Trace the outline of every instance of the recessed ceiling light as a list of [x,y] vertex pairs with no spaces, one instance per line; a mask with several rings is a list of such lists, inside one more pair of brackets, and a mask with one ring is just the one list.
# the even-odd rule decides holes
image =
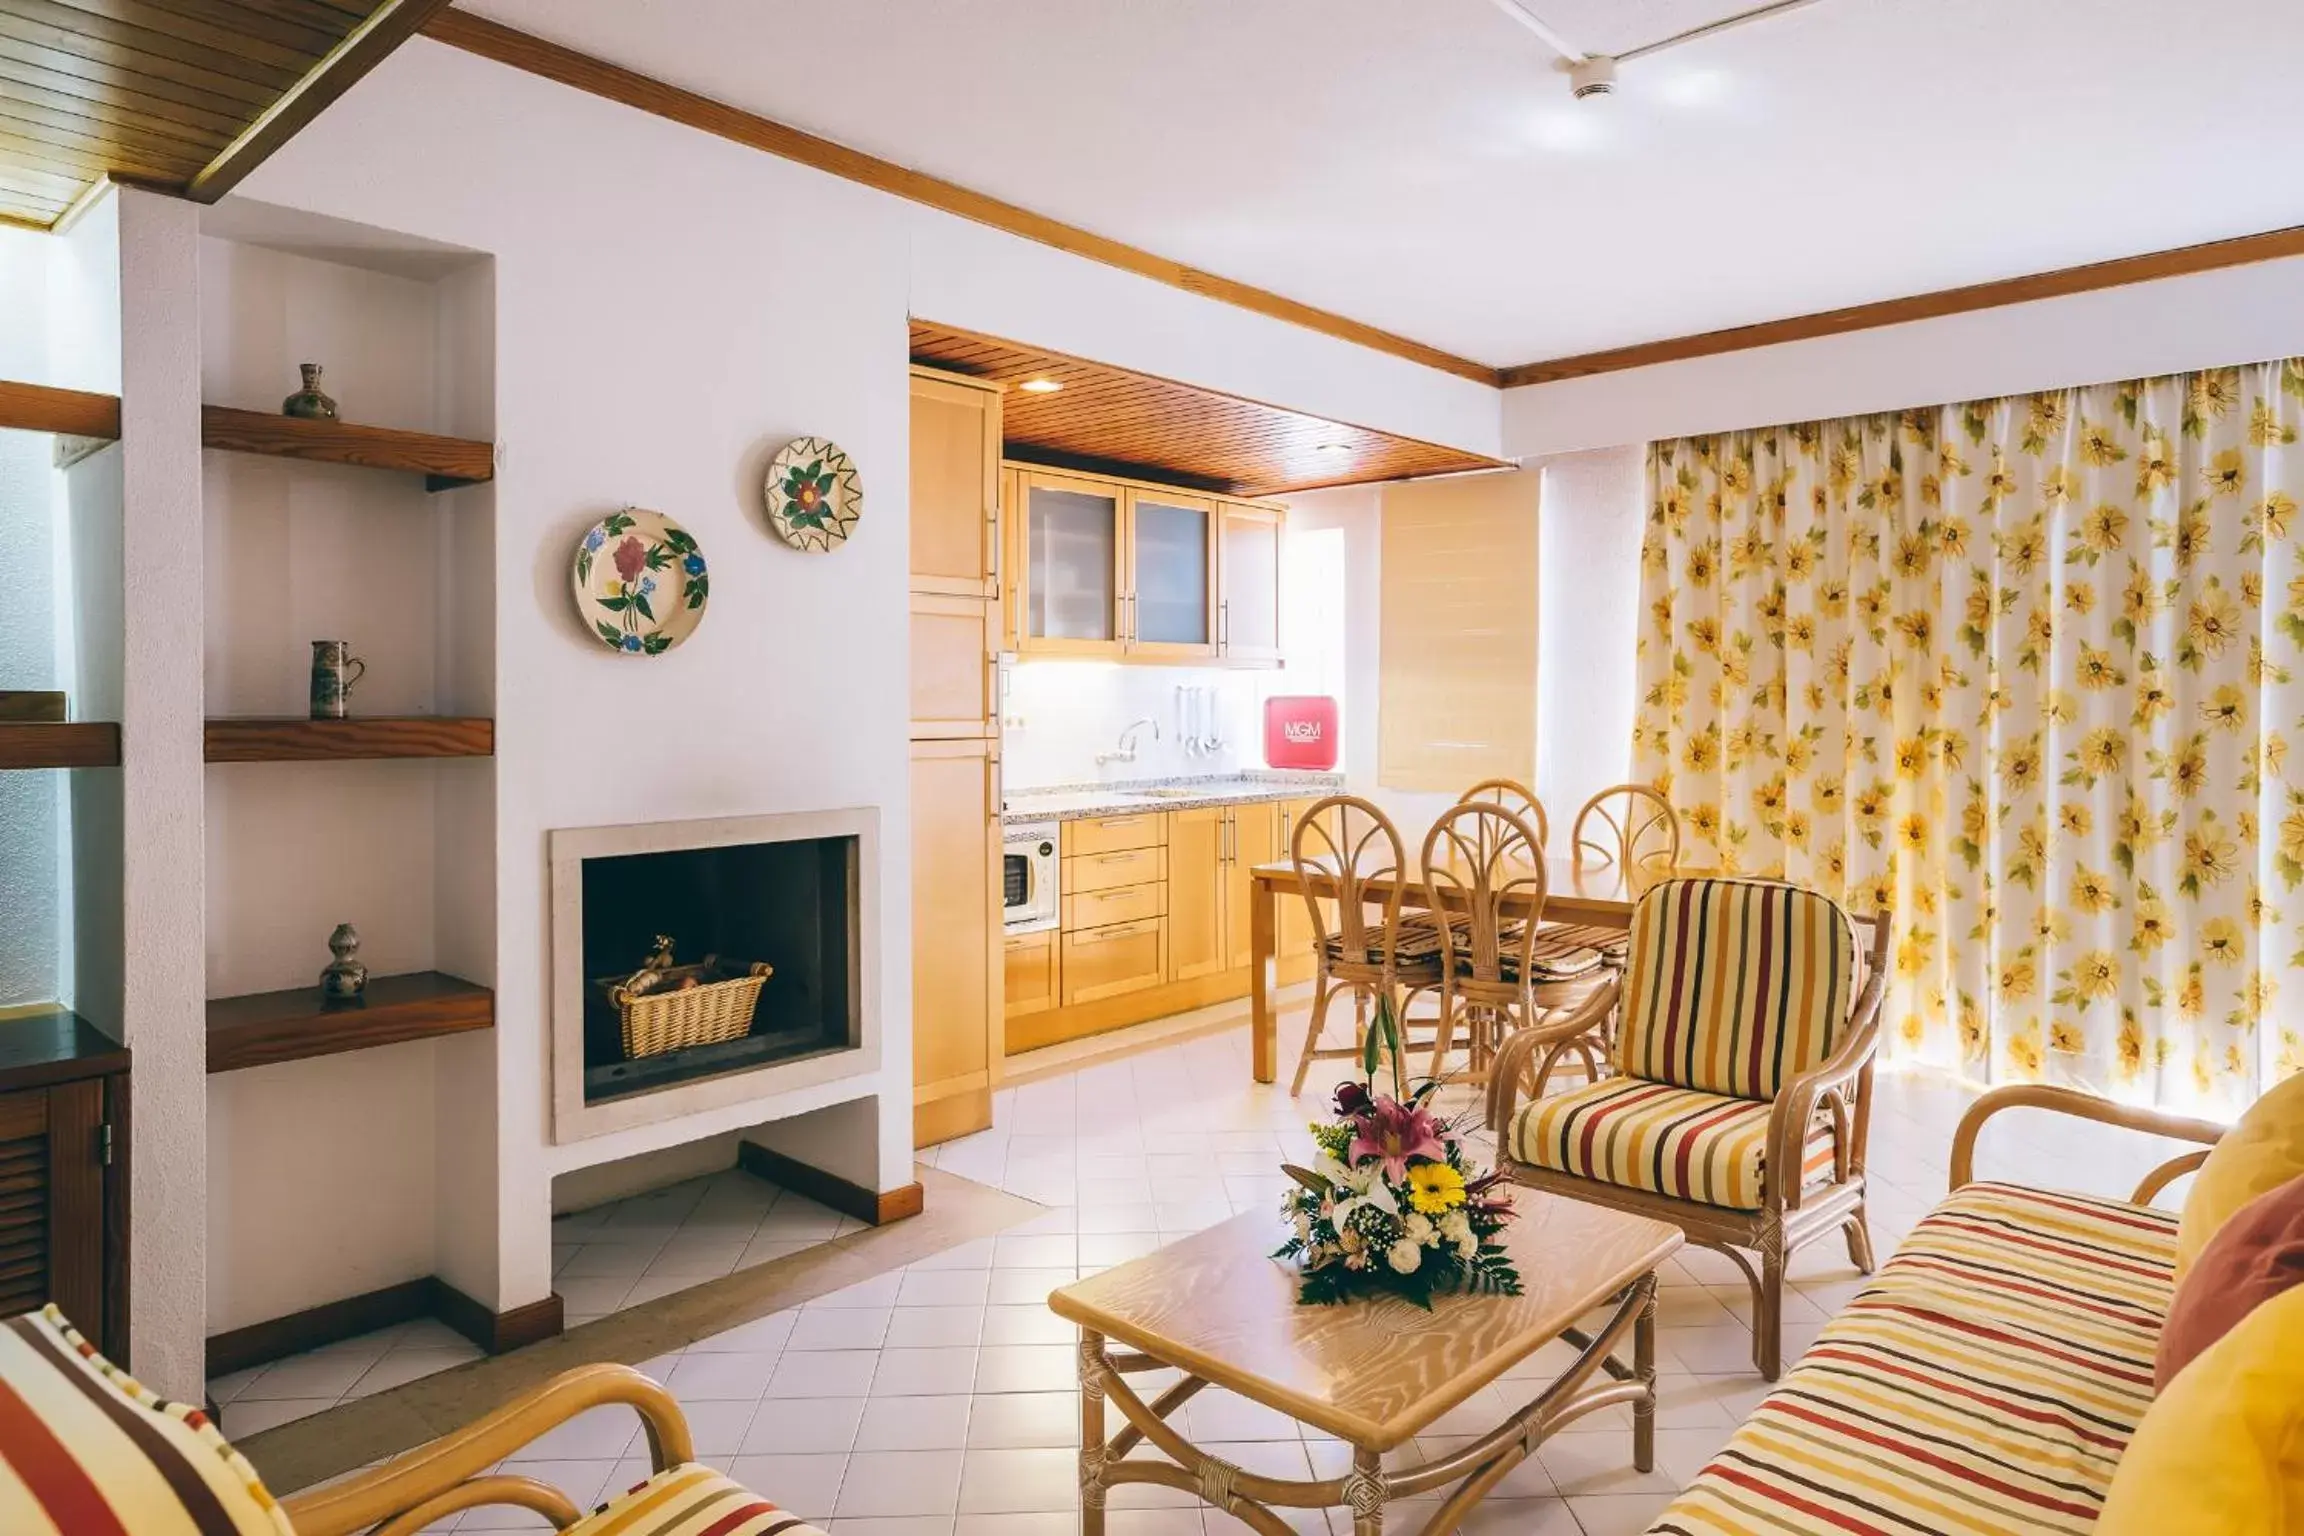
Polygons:
[[1047,378],[1034,378],[1023,382],[1018,386],[1022,392],[1034,394],[1050,394],[1061,391],[1064,386],[1060,381]]
[[1328,442],[1317,445],[1317,452],[1335,454],[1349,453],[1353,451],[1352,444],[1341,442]]

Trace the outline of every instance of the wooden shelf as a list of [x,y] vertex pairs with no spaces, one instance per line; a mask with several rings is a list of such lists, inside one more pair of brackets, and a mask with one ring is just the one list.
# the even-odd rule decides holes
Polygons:
[[314,986],[207,1001],[207,1072],[212,1074],[494,1027],[492,990],[436,971],[371,978],[362,999],[333,1004]]
[[74,1013],[50,1004],[27,1008],[0,1010],[0,1093],[40,1088],[129,1070],[130,1051]]
[[203,446],[210,448],[421,474],[429,490],[437,491],[489,481],[493,474],[493,443],[341,422],[288,417],[217,406],[202,406]]
[[119,725],[108,722],[0,722],[0,769],[39,769],[118,766],[121,760]]
[[493,720],[481,717],[406,716],[317,720],[293,717],[211,718],[205,724],[205,760],[211,763],[223,763],[485,757],[493,755]]

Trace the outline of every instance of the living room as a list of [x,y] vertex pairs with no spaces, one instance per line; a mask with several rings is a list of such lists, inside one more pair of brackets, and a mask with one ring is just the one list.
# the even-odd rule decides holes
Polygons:
[[[2297,1515],[2304,1047],[2289,913],[2304,837],[2285,754],[2304,678],[2290,523],[2303,487],[2304,217],[2238,100],[2278,99],[2304,35],[2270,0],[2202,7],[1657,0],[971,8],[0,0],[0,777],[0,1302],[59,1312],[141,1387],[69,1362],[206,1470],[244,1465],[293,1531],[824,1529],[837,1536],[1098,1530],[2273,1530]],[[24,1470],[70,1418],[0,1431],[0,1500],[27,1530],[176,1529],[107,1445],[77,1506]],[[36,1402],[40,1323],[18,1321],[0,1382]],[[2010,1364],[2035,1333],[2064,1364]]]

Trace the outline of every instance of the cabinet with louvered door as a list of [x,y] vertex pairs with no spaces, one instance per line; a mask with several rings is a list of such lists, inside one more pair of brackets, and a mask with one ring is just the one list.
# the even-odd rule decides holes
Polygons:
[[95,1079],[0,1095],[0,1317],[17,1315],[53,1301],[91,1339],[109,1341],[113,1335],[106,1281],[106,1168],[108,1158],[105,1080]]

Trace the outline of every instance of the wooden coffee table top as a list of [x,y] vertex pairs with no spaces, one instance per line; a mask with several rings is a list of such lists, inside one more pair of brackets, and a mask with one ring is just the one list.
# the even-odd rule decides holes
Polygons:
[[1520,1213],[1504,1234],[1525,1288],[1519,1297],[1451,1296],[1437,1299],[1431,1312],[1389,1295],[1332,1306],[1300,1306],[1295,1267],[1268,1256],[1288,1235],[1277,1213],[1250,1212],[1052,1293],[1049,1306],[1068,1320],[1361,1447],[1385,1451],[1398,1445],[1654,1268],[1683,1244],[1680,1229],[1662,1222],[1521,1188],[1513,1193]]

